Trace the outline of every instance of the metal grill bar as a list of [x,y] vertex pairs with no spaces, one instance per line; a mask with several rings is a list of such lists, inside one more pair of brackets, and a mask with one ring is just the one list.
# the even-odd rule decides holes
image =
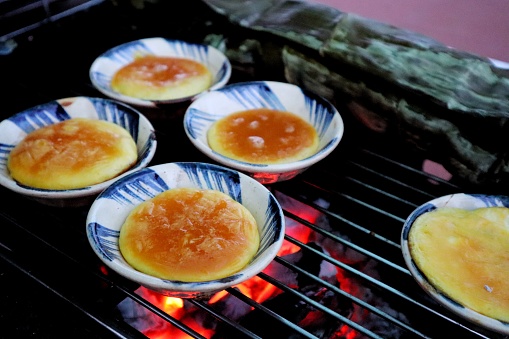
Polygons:
[[[331,262],[340,267],[364,278],[372,284],[391,292],[425,310],[441,317],[457,325],[455,320],[445,317],[441,313],[436,311],[405,295],[405,294],[363,274],[361,274],[339,262],[332,261],[322,254],[311,248],[310,251],[315,251],[317,255],[323,256],[324,260]],[[381,209],[377,208],[358,199],[353,198],[347,194],[337,193],[338,195],[359,205],[380,214],[385,215],[400,223],[404,222],[404,218],[396,216]],[[347,241],[338,241],[341,243],[360,252],[361,253],[399,270],[409,276],[409,271],[395,264],[369,252],[362,248]],[[330,216],[342,221],[345,225],[353,226],[357,229],[361,229],[366,234],[370,233],[369,228],[357,225],[348,220],[329,211],[304,200],[299,198],[299,201],[304,202],[313,207],[319,209]],[[378,240],[385,241],[391,245],[396,246],[399,250],[399,245],[385,238],[374,236]],[[398,199],[394,199],[400,202],[408,204],[413,209],[419,205]],[[304,179],[303,181],[310,186],[320,190],[325,189],[309,182]],[[401,182],[391,177],[387,177],[387,179],[399,185]],[[290,240],[300,246],[304,247],[307,245]],[[424,172],[415,172],[424,176],[429,176]],[[354,179],[354,182],[364,184],[360,180]],[[386,194],[387,192],[382,193],[387,197],[391,197],[391,194]],[[404,185],[409,188],[414,189],[412,185]],[[321,177],[318,175],[313,175],[313,178]],[[426,192],[415,190],[418,192],[427,194]],[[475,333],[482,337],[482,333]],[[466,329],[469,331],[475,332],[475,330]],[[325,232],[321,232],[323,235],[328,234]],[[371,153],[371,155],[380,156],[375,154]],[[315,230],[320,227],[313,227]],[[425,199],[429,199],[429,196],[434,197],[430,195]],[[393,161],[387,158],[387,161]],[[414,173],[415,169],[411,169]],[[453,185],[446,183],[452,187]],[[384,168],[385,166],[380,167]]]
[[[281,293],[272,299],[257,302],[237,288],[228,288],[225,296],[253,310],[238,320],[219,305],[203,300],[186,300],[196,311],[196,318],[205,317],[216,322],[217,338],[263,338],[275,327],[284,331],[288,338],[322,338],[323,333],[302,323],[297,311],[316,312],[330,324],[351,330],[360,338],[432,338],[440,336],[470,338],[504,338],[500,335],[478,327],[440,307],[421,290],[410,275],[402,258],[399,240],[402,223],[413,209],[431,198],[467,189],[464,185],[436,177],[422,170],[422,163],[426,156],[407,149],[393,140],[362,131],[351,121],[347,120],[346,133],[341,145],[333,154],[291,181],[270,185],[270,190],[282,201],[287,222],[308,229],[314,240],[307,243],[288,233],[284,240],[299,249],[299,254],[315,266],[304,265],[290,256],[277,256],[273,264],[306,281],[309,285],[296,287],[269,270],[256,276]],[[205,338],[199,332],[179,319],[165,312],[164,307],[148,299],[139,292],[139,286],[117,275],[101,265],[89,247],[85,233],[85,220],[87,209],[63,210],[45,207],[16,195],[0,186],[0,195],[4,198],[0,208],[0,269],[19,271],[30,286],[38,286],[66,308],[75,310],[81,317],[68,320],[80,328],[94,328],[96,338],[147,338],[142,332],[131,325],[119,311],[119,305],[127,300],[161,321],[194,338]],[[88,67],[95,57],[109,48],[125,41],[147,36],[168,35],[177,38],[190,38],[189,29],[206,21],[202,18],[193,23],[169,20],[158,7],[140,12],[115,7],[106,2],[83,13],[76,13],[48,31],[34,30],[35,42],[20,41],[20,48],[0,63],[3,80],[11,85],[6,90],[3,110],[0,114],[2,119],[22,110],[54,99],[77,95],[100,96],[88,81]],[[182,144],[186,137],[181,129],[180,113],[169,108],[163,112],[143,111],[153,122],[156,128],[160,152],[153,162],[192,161],[210,161],[190,146],[183,155],[169,153],[176,141]],[[346,281],[359,290],[348,289],[347,283],[334,281],[317,273],[324,264],[345,276]],[[353,310],[359,310],[368,320],[380,322],[383,329],[351,316]],[[332,297],[336,303],[347,308],[327,304],[317,297],[322,293]],[[76,65],[69,70],[58,70],[68,57]],[[300,213],[303,209],[316,213],[317,219],[309,220]],[[252,75],[234,74],[234,79],[247,79]],[[40,55],[42,62],[34,64],[33,55]],[[317,239],[329,246],[325,249],[319,245]],[[38,254],[37,259],[31,255],[35,250]],[[48,79],[55,85],[47,87]],[[195,3],[189,2],[190,11]],[[41,227],[42,223],[52,226]]]
[[[387,265],[406,273],[410,274],[408,270],[404,269],[397,265],[391,262],[386,260],[382,257],[370,252],[363,248],[347,240],[337,236],[328,231],[324,230],[321,228],[289,212],[285,211],[285,215],[305,225],[314,230],[314,231],[332,239],[336,242],[349,247],[364,255],[368,256],[381,262]],[[399,247],[399,245],[384,238],[379,238],[379,240],[386,242],[394,246]],[[365,229],[356,225],[350,225],[358,229],[362,229],[369,236],[369,230]],[[289,237],[286,239],[296,243],[298,242],[295,240],[290,240],[292,238]],[[349,221],[344,220],[346,224]],[[340,219],[337,215],[338,219]]]
[[33,1],[0,1],[0,22],[3,22],[3,27],[0,31],[0,42],[2,42],[30,32],[42,26],[87,9],[99,4],[105,0],[35,0]]
[[[228,291],[233,295],[242,300],[257,310],[261,311],[268,315],[273,319],[275,319],[280,322],[284,325],[303,335],[308,338],[316,338],[316,337],[305,331],[300,328],[293,323],[287,320],[283,317],[269,308],[261,304],[257,303],[251,299],[247,297],[235,289],[229,287]],[[283,289],[288,289],[284,284],[282,284],[268,276],[266,274],[260,273],[258,276],[270,283]]]
[[[259,276],[263,276],[266,280],[279,287],[286,292],[291,294],[299,298],[303,301],[312,306],[320,310],[326,314],[330,315],[351,327],[360,332],[372,338],[380,338],[379,336],[356,323],[341,315],[333,311],[301,293],[300,293],[294,289],[288,287],[277,280],[270,277],[263,273]],[[314,338],[316,336],[308,336]]]
[[[257,335],[245,328],[237,325],[236,323],[227,317],[220,313],[215,311],[212,307],[208,306],[206,302],[198,300],[190,300],[189,302],[193,304],[212,315],[217,319],[227,324],[230,328],[235,329],[240,333],[246,337],[253,338],[260,338]],[[233,288],[228,290],[233,296],[236,292]]]
[[[388,314],[381,311],[371,305],[356,297],[351,295],[331,284],[310,274],[306,271],[299,268],[284,260],[280,258],[276,258],[276,261],[298,272],[319,283],[323,284],[323,286],[348,299],[375,314],[383,318],[392,322],[396,325],[409,331],[419,335],[425,337],[424,335],[420,334],[415,330],[406,324],[393,317]],[[360,328],[356,324],[349,321],[345,322],[357,329]],[[373,335],[371,332],[370,334],[372,337]]]

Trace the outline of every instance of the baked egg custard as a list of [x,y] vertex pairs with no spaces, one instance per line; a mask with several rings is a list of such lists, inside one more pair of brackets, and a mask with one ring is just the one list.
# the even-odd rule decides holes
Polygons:
[[207,140],[211,149],[227,157],[241,161],[259,164],[273,164],[286,163],[303,159],[315,153],[319,142],[318,135],[313,126],[298,116],[289,112],[264,108],[241,111],[228,115],[216,121],[207,132]]
[[24,139],[12,149],[8,157],[7,166],[12,178],[23,185],[35,188],[57,190],[76,189],[100,183],[113,178],[126,171],[136,163],[138,157],[137,152],[137,147],[134,140],[127,130],[120,126],[108,121],[79,118],[73,118],[37,129],[26,135]]
[[212,83],[212,74],[208,68],[203,64],[197,61],[191,59],[150,55],[136,57],[133,61],[119,69],[113,76],[111,83],[112,89],[124,95],[137,98],[149,100],[169,100],[187,97],[197,94],[209,88]]
[[164,279],[191,282],[198,282],[224,278],[244,268],[253,258],[259,248],[260,240],[256,221],[248,209],[224,193],[214,190],[187,188],[174,188],[163,192],[137,206],[129,213],[120,230],[119,248],[126,261],[138,271]]
[[422,271],[432,285],[449,297],[462,305],[486,316],[503,321],[509,322],[509,281],[506,276],[509,271],[509,208],[503,207],[488,207],[471,210],[444,207],[422,214],[416,219],[409,232],[409,245],[411,255],[418,268]]

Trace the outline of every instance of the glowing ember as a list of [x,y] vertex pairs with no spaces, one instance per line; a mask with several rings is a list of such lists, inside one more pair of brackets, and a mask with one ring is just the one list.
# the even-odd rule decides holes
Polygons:
[[184,305],[184,301],[183,300],[179,298],[169,297],[164,297],[163,310],[170,315],[176,317],[179,312],[183,310]]
[[[208,329],[194,320],[193,313],[197,312],[196,307],[189,307],[183,299],[168,297],[159,294],[140,286],[136,293],[160,308],[169,315],[188,326],[206,338],[210,338],[214,333],[213,329]],[[148,337],[152,339],[173,338],[191,338],[179,329],[147,311],[143,308],[144,317],[150,317],[144,321],[136,320],[135,327]],[[233,287],[246,296],[260,304],[282,293],[281,289],[256,276],[239,285]],[[308,227],[288,218],[286,231],[288,235],[304,243],[308,242],[311,232]],[[292,201],[290,212],[311,223],[315,222],[320,214],[317,210],[307,208],[296,201]],[[231,296],[227,291],[221,291],[210,297],[208,301],[209,306],[221,302],[228,303]],[[283,257],[298,252],[300,248],[286,240],[277,256]],[[263,272],[272,277],[284,276],[286,274],[280,272],[283,266],[270,264]],[[238,311],[234,317],[240,318],[254,309],[250,306],[239,311],[239,307],[234,308]],[[293,279],[286,285],[297,287]],[[134,302],[132,306],[138,306]]]
[[[341,338],[354,339],[360,334],[356,331],[333,317],[325,317],[323,312],[304,303],[300,299],[257,276],[241,284],[233,287],[245,296],[286,318],[293,316],[292,321],[320,338],[337,339]],[[328,255],[332,258],[354,266],[358,264],[376,273],[368,258],[314,231],[303,223],[310,222],[332,232],[326,218],[317,210],[285,196],[276,196],[285,210],[306,222],[302,223],[291,218],[286,218],[286,235]],[[337,294],[301,275],[275,260],[262,272],[290,288],[295,289],[330,309],[357,323],[371,321],[372,314],[364,308],[348,300],[338,299]],[[216,331],[224,331],[215,317],[192,301],[164,296],[141,287],[135,292],[145,299],[191,330],[206,338],[229,336]],[[325,260],[313,255],[309,256],[298,246],[286,241],[277,256],[282,259],[297,266],[310,265],[306,270],[337,287],[354,296],[364,296],[373,294],[347,272]],[[206,300],[200,301],[232,321],[246,328],[256,328],[255,332],[261,331],[260,336],[264,337],[263,331],[275,332],[274,326],[282,326],[259,309],[255,308],[225,291],[220,291]],[[154,339],[170,338],[175,339],[192,338],[182,329],[176,327],[169,322],[130,299],[126,299],[119,306],[125,320],[149,338]],[[379,328],[387,325],[373,319],[373,324]],[[391,337],[398,338],[398,333],[391,333]],[[283,334],[281,338],[292,337],[290,332],[287,337]],[[328,203],[318,200],[318,205]],[[278,311],[272,310],[279,307]]]

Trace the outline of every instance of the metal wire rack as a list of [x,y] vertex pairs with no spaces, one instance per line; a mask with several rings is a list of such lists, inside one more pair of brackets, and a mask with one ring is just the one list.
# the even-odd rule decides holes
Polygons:
[[[270,297],[256,299],[240,288],[229,288],[218,301],[188,299],[184,303],[185,317],[168,312],[159,296],[152,294],[104,267],[90,249],[85,233],[86,207],[66,210],[44,206],[16,195],[1,186],[0,223],[0,278],[4,283],[0,320],[4,331],[23,337],[29,332],[52,338],[71,335],[76,338],[128,338],[165,337],[164,331],[195,338],[269,338],[276,334],[281,338],[503,338],[500,334],[494,333],[458,317],[431,300],[412,278],[403,261],[399,242],[402,225],[407,215],[419,205],[437,196],[468,190],[463,184],[444,180],[422,170],[426,156],[384,136],[370,134],[347,118],[344,140],[334,153],[296,178],[268,186],[283,205],[288,228],[285,244],[292,247],[293,251],[277,257],[268,269],[256,277],[258,283],[273,291]],[[3,96],[1,118],[5,118],[19,111],[54,99],[77,95],[101,96],[90,84],[87,71],[94,58],[105,50],[127,39],[173,33],[177,37],[190,37],[187,30],[172,30],[159,21],[156,10],[139,11],[105,2],[61,19],[58,24],[30,29],[30,40],[26,32],[15,34],[19,45],[12,53],[2,56],[1,70],[7,87]],[[143,111],[153,122],[157,132],[158,150],[152,164],[177,161],[209,161],[188,143],[182,128],[182,107]],[[232,81],[239,81],[251,77],[236,70]],[[177,143],[185,152],[174,150]]]

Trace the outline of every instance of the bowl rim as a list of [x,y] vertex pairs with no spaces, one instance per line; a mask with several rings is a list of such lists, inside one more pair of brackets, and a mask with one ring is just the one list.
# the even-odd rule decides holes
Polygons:
[[[251,173],[267,173],[276,174],[304,170],[323,159],[335,150],[341,141],[344,135],[344,121],[341,115],[337,109],[330,101],[323,97],[297,85],[285,82],[276,81],[254,80],[229,84],[216,90],[201,94],[188,107],[184,115],[184,129],[187,136],[196,148],[213,160],[225,166],[231,167],[244,172]],[[211,149],[210,146],[193,137],[190,128],[190,121],[193,108],[197,105],[206,100],[215,92],[223,92],[238,87],[246,87],[260,84],[266,84],[271,87],[276,88],[289,88],[301,91],[304,96],[321,102],[334,116],[332,120],[336,120],[336,127],[333,139],[312,155],[300,160],[285,163],[275,164],[256,164],[233,159],[223,155]]]
[[[176,295],[183,298],[213,293],[246,281],[261,272],[273,261],[283,244],[285,232],[285,220],[283,211],[281,206],[271,191],[254,179],[236,170],[219,165],[202,162],[173,162],[159,164],[144,168],[117,181],[100,193],[90,207],[86,220],[86,234],[92,249],[102,262],[117,273],[126,278],[148,288],[167,295]],[[267,194],[268,200],[268,205],[277,207],[276,217],[281,221],[276,240],[264,251],[262,256],[255,259],[256,266],[249,265],[238,272],[223,278],[199,282],[185,282],[173,280],[166,280],[138,271],[122,259],[115,258],[111,260],[103,256],[97,248],[97,242],[89,228],[95,221],[102,208],[107,208],[101,198],[120,187],[128,186],[138,178],[155,172],[159,180],[163,180],[164,172],[182,165],[188,165],[197,168],[205,168],[214,172],[219,171],[239,176],[238,184],[243,183],[249,187],[247,194],[255,191]],[[119,232],[123,221],[120,220],[114,223],[119,227],[114,229],[106,227],[110,232]],[[113,246],[121,254],[118,244],[118,237],[116,237],[114,245],[110,241],[108,246]],[[130,211],[141,202],[125,208]],[[177,185],[176,187],[190,187]],[[128,203],[123,202],[127,207]]]
[[[137,106],[148,107],[154,108],[162,105],[166,105],[190,101],[194,100],[198,96],[206,92],[220,88],[227,84],[231,76],[232,68],[229,58],[219,49],[214,46],[205,43],[193,42],[177,39],[166,38],[159,36],[143,38],[125,42],[110,48],[96,57],[89,68],[89,77],[93,86],[103,94],[113,99]],[[113,90],[109,85],[105,85],[100,81],[95,73],[101,69],[101,60],[105,59],[109,55],[122,50],[137,43],[145,43],[150,42],[170,44],[184,44],[182,45],[204,48],[209,52],[222,59],[225,68],[223,74],[218,78],[215,77],[211,86],[206,90],[197,94],[180,98],[165,100],[152,100],[133,97],[125,95]],[[188,58],[197,59],[193,55],[189,55]],[[170,56],[174,54],[164,54]],[[127,65],[127,62],[122,64]]]
[[[157,146],[157,141],[155,135],[155,129],[149,120],[140,112],[127,104],[112,99],[84,96],[77,96],[57,99],[33,106],[10,116],[0,122],[0,132],[3,124],[8,120],[25,115],[56,103],[61,107],[65,107],[64,103],[72,102],[73,103],[79,100],[88,100],[109,103],[114,106],[122,108],[123,112],[137,117],[140,122],[138,132],[142,128],[147,129],[149,133],[147,140],[148,149],[143,153],[139,153],[143,150],[138,144],[138,140],[135,140],[137,145],[138,155],[138,160],[131,168],[115,177],[97,184],[79,188],[62,190],[42,189],[28,186],[17,183],[9,174],[6,163],[5,168],[0,171],[0,185],[25,196],[44,200],[71,199],[94,195],[99,193],[115,181],[148,165],[153,158],[155,154]],[[11,151],[7,150],[3,156],[6,161]],[[46,123],[45,126],[53,124],[67,119]],[[115,121],[98,118],[97,120],[104,120],[116,123]],[[70,111],[71,118],[77,117]]]
[[[415,220],[418,216],[441,207],[459,207],[471,210],[482,207],[489,207],[500,206],[509,207],[509,196],[492,194],[461,193],[459,192],[437,197],[422,204],[413,210],[408,216],[404,222],[400,239],[401,249],[404,261],[412,276],[419,286],[431,297],[439,304],[456,314],[473,323],[494,331],[505,334],[509,334],[509,323],[487,316],[465,306],[449,297],[434,286],[417,266],[413,260],[410,251],[408,241],[408,235]],[[463,203],[459,203],[457,199],[462,199]]]

